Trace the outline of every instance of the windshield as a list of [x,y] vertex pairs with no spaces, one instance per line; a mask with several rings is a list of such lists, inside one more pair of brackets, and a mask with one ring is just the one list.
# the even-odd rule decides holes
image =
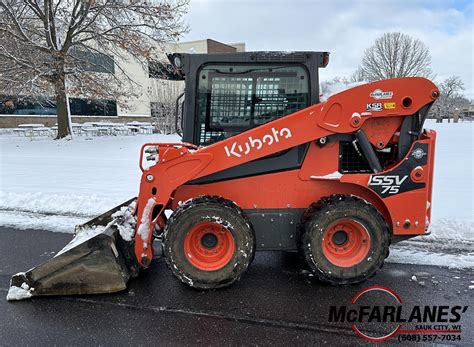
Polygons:
[[217,64],[208,65],[201,69],[198,78],[198,103],[197,107],[198,135],[197,143],[201,145],[207,145],[254,127],[276,119],[309,106],[309,80],[307,72],[303,66],[297,65],[267,64],[253,64],[232,65]]

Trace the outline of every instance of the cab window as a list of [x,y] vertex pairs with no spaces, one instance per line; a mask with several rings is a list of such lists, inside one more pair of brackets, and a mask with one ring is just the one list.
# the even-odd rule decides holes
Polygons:
[[254,127],[292,113],[309,106],[309,79],[306,69],[300,65],[262,64],[229,65],[217,64],[204,66],[199,73],[198,89],[197,122],[197,143],[201,145],[208,145]]

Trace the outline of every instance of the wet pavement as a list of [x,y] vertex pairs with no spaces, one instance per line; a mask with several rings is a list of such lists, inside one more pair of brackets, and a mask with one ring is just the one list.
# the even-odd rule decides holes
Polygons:
[[[0,228],[0,345],[65,345],[187,345],[194,344],[217,345],[281,345],[300,344],[305,345],[328,344],[346,345],[370,343],[358,337],[351,327],[352,323],[332,323],[328,321],[330,306],[351,305],[351,300],[359,291],[370,286],[379,285],[389,288],[399,295],[405,308],[410,309],[415,305],[453,305],[468,306],[474,302],[474,289],[469,289],[474,283],[474,269],[449,269],[440,267],[408,265],[388,263],[372,278],[360,285],[336,287],[320,283],[306,271],[296,255],[277,252],[259,252],[249,270],[240,281],[229,288],[205,292],[194,290],[178,282],[170,273],[162,260],[157,261],[137,278],[130,281],[128,290],[117,294],[74,297],[37,298],[21,302],[9,302],[5,300],[11,275],[26,270],[50,258],[71,239],[73,235],[40,231]],[[446,344],[470,344],[474,339],[474,312],[470,306],[461,317],[461,340],[435,342]],[[373,336],[381,336],[392,329],[375,322],[364,326],[365,332]],[[372,303],[389,304],[387,296],[381,293],[372,297]],[[397,343],[400,337],[396,336],[387,341]],[[404,325],[405,329],[415,325]]]

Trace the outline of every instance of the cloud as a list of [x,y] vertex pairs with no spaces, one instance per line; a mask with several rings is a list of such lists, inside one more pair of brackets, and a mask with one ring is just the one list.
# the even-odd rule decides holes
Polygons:
[[310,50],[331,52],[331,61],[328,67],[321,72],[321,79],[350,75],[359,65],[365,49],[372,45],[375,39],[385,32],[400,31],[421,39],[430,49],[432,57],[432,67],[439,81],[451,75],[460,75],[466,86],[465,95],[474,100],[473,69],[473,5],[471,1],[446,1],[426,0],[410,1],[406,0],[396,1],[381,0],[357,1],[350,2],[337,0],[329,1],[280,0],[240,1],[213,1],[193,0],[187,18],[191,31],[183,40],[195,40],[211,38],[224,42],[246,42],[248,50]]

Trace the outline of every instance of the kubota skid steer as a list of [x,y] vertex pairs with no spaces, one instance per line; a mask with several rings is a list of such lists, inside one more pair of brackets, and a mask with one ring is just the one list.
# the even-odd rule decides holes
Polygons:
[[128,279],[149,266],[153,258],[153,240],[161,239],[165,259],[172,273],[183,282],[200,290],[226,286],[241,278],[258,250],[300,251],[309,267],[321,280],[334,284],[358,283],[374,274],[388,254],[390,243],[427,233],[430,218],[435,142],[435,131],[423,129],[424,119],[440,92],[434,84],[423,78],[400,78],[361,85],[332,96],[326,102],[319,102],[318,69],[327,65],[329,54],[322,52],[250,52],[226,54],[176,54],[169,57],[175,70],[167,70],[170,79],[186,79],[185,99],[175,104],[182,109],[181,120],[184,143],[147,143],[142,146],[139,165],[143,173],[138,198],[133,199],[80,227],[73,242],[48,262],[12,278],[9,299],[18,299],[39,295],[108,293],[125,289]]

